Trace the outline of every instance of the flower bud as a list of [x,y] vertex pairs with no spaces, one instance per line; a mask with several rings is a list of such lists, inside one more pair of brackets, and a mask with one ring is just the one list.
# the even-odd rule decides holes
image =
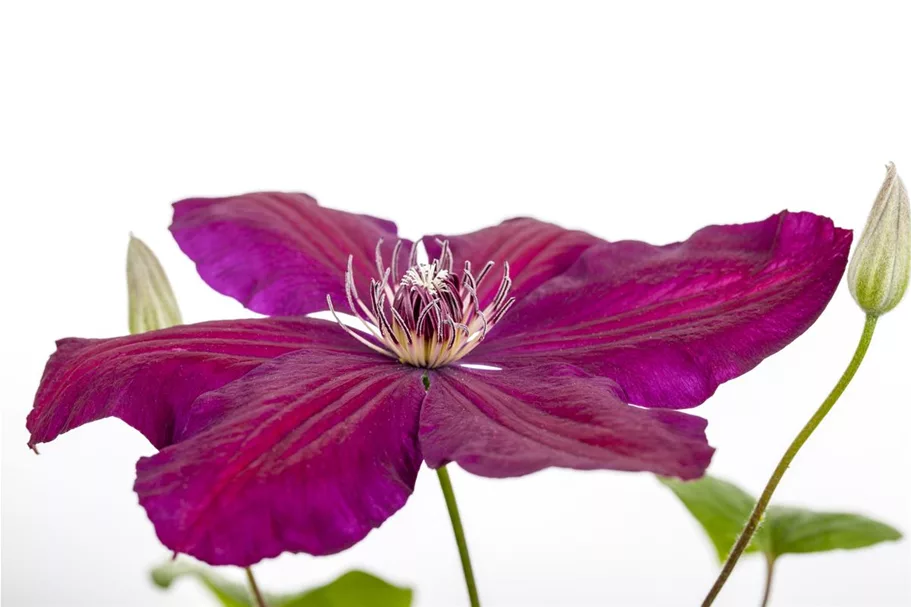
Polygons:
[[131,335],[182,324],[181,315],[168,279],[162,267],[153,252],[140,240],[131,235],[127,258],[127,273],[129,308],[129,326]]
[[887,174],[850,263],[848,270],[848,283],[852,295],[861,308],[869,314],[880,315],[892,310],[902,298],[908,286],[911,267],[911,210],[908,193],[894,166],[891,162],[887,167]]

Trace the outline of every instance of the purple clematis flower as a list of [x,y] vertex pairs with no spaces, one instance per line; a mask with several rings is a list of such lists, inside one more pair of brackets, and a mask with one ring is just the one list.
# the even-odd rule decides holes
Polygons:
[[[844,271],[852,233],[815,214],[784,212],[753,224],[705,227],[686,241],[661,247],[630,241],[612,243],[528,218],[515,219],[467,235],[424,237],[429,264],[419,261],[417,244],[398,238],[393,222],[322,208],[304,194],[261,193],[216,199],[192,199],[176,203],[172,233],[208,284],[270,318],[196,324],[114,339],[63,339],[48,363],[28,423],[32,446],[91,421],[115,415],[143,433],[160,451],[139,461],[135,489],[165,546],[215,564],[248,565],[286,551],[329,554],[351,547],[405,504],[423,461],[433,469],[454,461],[476,475],[514,477],[549,467],[646,471],[687,479],[702,476],[714,451],[705,441],[705,420],[673,410],[700,405],[721,383],[744,373],[806,331],[827,305]],[[304,316],[327,308],[362,318],[364,330]]]

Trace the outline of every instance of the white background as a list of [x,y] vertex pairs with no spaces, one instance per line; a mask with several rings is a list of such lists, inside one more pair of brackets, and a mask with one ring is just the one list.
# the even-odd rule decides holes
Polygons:
[[[169,273],[187,321],[250,316],[238,304],[207,289],[166,232],[173,200],[272,189],[308,191],[328,206],[393,218],[406,236],[472,230],[514,215],[531,215],[612,239],[679,240],[705,224],[758,220],[784,208],[829,214],[841,226],[861,228],[889,160],[911,177],[911,13],[907,5],[865,2],[861,11],[824,4],[635,3],[482,2],[390,4],[38,2],[6,2],[0,20],[2,64],[2,358],[2,597],[4,606],[203,605],[209,599],[189,581],[164,594],[150,585],[146,571],[168,557],[131,490],[135,460],[153,450],[139,434],[113,419],[84,427],[42,447],[40,458],[27,450],[24,422],[46,358],[62,336],[113,336],[127,332],[124,259],[131,229],[155,250]],[[649,475],[548,471],[518,480],[488,481],[453,470],[485,607],[696,605],[718,571],[710,546],[679,503]],[[883,318],[867,362],[846,395],[798,459],[776,495],[780,502],[870,514],[911,533],[910,423],[911,303]],[[840,374],[856,343],[863,320],[843,284],[822,319],[800,340],[693,411],[710,419],[709,438],[718,449],[711,471],[758,492],[782,450]],[[256,567],[263,586],[276,591],[320,583],[355,565],[418,588],[418,607],[467,606],[455,548],[436,479],[424,469],[409,505],[354,549],[326,559],[287,555]],[[773,599],[774,606],[894,606],[911,604],[911,543],[906,541],[861,551],[783,558]],[[747,558],[717,604],[734,606],[758,604],[763,567]]]

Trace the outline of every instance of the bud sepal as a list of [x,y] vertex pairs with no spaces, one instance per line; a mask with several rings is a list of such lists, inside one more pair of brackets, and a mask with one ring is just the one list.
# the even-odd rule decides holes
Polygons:
[[887,173],[848,268],[848,282],[850,291],[856,302],[866,313],[879,316],[895,308],[903,297],[907,289],[911,272],[911,208],[907,191],[893,163],[887,164]]
[[158,259],[149,247],[139,239],[131,235],[127,258],[127,274],[129,309],[129,326],[131,334],[137,334],[183,324],[177,302],[167,277]]

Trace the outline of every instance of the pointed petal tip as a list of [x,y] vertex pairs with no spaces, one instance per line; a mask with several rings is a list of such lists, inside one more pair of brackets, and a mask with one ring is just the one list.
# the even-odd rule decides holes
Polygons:
[[630,402],[647,407],[688,408],[706,401],[723,382],[743,374],[797,338],[818,318],[838,287],[847,261],[853,233],[835,226],[831,219],[805,212],[784,211],[761,221],[746,224],[710,226],[699,230],[686,241],[661,246],[635,241],[612,242],[588,249],[572,269],[541,287],[534,297],[519,301],[486,342],[472,352],[465,362],[485,364],[537,364],[560,359],[620,383]]
[[170,444],[175,425],[197,396],[234,380],[268,360],[303,349],[362,352],[363,348],[331,322],[314,319],[246,319],[183,325],[138,335],[107,339],[66,338],[57,341],[57,349],[49,358],[26,423],[30,435],[29,446],[52,441],[58,436],[81,425],[106,417],[117,417],[141,432],[158,448]]

